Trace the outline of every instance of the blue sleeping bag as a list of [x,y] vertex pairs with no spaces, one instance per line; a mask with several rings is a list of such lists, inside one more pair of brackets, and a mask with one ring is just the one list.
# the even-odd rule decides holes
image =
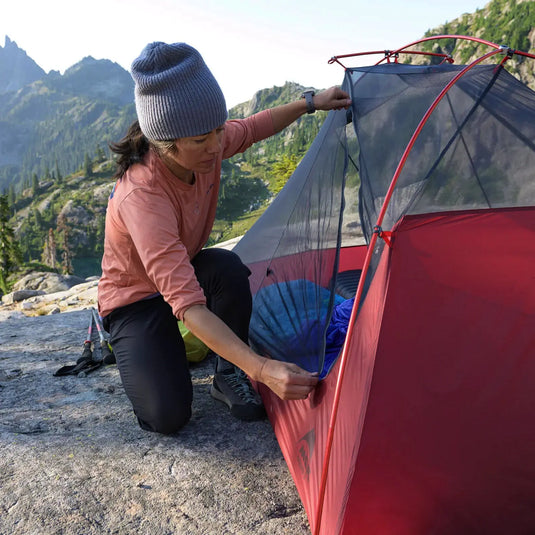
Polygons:
[[[276,359],[295,363],[308,371],[319,372],[321,378],[325,377],[338,356],[344,342],[352,306],[353,299],[346,300],[335,294],[333,301],[334,308],[329,324],[326,326],[331,296],[330,291],[307,280],[301,279],[267,286],[258,291],[253,300],[253,311],[249,333],[251,344],[256,351]],[[322,358],[325,349],[325,359]]]

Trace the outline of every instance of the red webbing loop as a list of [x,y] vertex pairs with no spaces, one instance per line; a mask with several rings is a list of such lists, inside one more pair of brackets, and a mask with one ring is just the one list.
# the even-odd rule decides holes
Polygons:
[[390,248],[392,248],[392,231],[385,231],[379,226],[375,226],[373,232],[378,235],[378,237],[383,239],[386,244]]

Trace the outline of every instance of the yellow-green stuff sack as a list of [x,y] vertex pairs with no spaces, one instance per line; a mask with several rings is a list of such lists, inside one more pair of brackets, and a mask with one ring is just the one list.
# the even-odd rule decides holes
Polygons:
[[207,356],[209,349],[205,344],[193,335],[185,326],[181,321],[178,321],[179,329],[185,344],[187,360],[190,362],[200,362]]

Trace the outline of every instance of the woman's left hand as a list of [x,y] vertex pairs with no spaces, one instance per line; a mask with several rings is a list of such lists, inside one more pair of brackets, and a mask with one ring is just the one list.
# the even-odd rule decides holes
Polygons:
[[351,100],[349,94],[337,86],[335,86],[316,94],[313,98],[314,105],[317,110],[333,110],[348,109],[351,104]]

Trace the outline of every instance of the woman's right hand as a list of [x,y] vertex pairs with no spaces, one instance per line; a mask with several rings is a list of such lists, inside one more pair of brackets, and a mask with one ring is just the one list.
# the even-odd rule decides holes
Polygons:
[[292,363],[288,363],[270,359],[265,357],[260,371],[258,381],[263,383],[267,386],[280,398],[284,400],[289,400],[306,399],[310,393],[318,383],[318,374],[309,372]]
[[306,399],[318,382],[318,374],[308,372],[294,364],[270,359],[259,355],[233,333],[234,332],[204,305],[193,305],[184,312],[183,321],[187,328],[217,354],[236,365],[246,373],[254,380],[265,384],[279,397],[284,400]]

